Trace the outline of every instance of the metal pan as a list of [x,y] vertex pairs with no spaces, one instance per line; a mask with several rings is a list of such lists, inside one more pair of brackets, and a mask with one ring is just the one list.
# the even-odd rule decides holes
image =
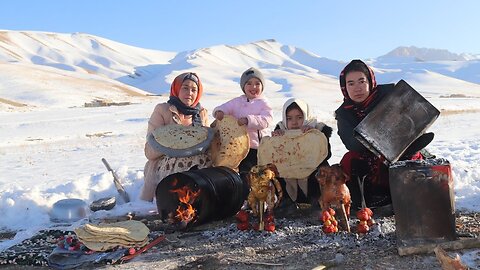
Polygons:
[[77,221],[86,217],[89,210],[86,202],[80,199],[62,199],[53,204],[52,208],[49,213],[51,222],[66,223],[71,223]]
[[151,146],[156,150],[170,157],[187,157],[200,154],[205,152],[209,147],[214,137],[215,131],[211,128],[206,127],[208,132],[206,140],[194,146],[184,149],[174,149],[163,146],[156,141],[154,135],[151,133],[148,135],[147,140],[150,146]]

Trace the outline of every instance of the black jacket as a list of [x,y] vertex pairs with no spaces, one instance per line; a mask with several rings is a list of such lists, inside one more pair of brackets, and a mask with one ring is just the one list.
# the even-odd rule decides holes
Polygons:
[[[351,151],[355,151],[360,153],[369,151],[363,144],[354,137],[354,128],[362,121],[355,114],[353,109],[346,109],[345,107],[346,103],[344,102],[335,112],[335,117],[337,121],[338,134],[346,148]],[[394,84],[385,84],[381,85],[378,85],[376,91],[377,91],[375,99],[371,102],[365,110],[366,115],[367,114],[374,109],[379,102],[389,93],[394,90]]]

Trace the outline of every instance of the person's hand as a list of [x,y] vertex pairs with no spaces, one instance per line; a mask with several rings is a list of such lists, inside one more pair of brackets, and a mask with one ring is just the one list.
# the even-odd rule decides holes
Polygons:
[[277,130],[272,131],[271,135],[273,136],[271,137],[278,136],[283,136],[285,134],[285,130],[279,129]]
[[221,121],[224,117],[224,112],[220,110],[219,110],[217,111],[216,111],[214,116],[215,118],[216,119]]
[[239,118],[237,122],[239,126],[248,125],[248,119],[245,117],[241,117],[243,118]]
[[313,127],[306,125],[305,125],[301,127],[301,131],[304,133],[308,131],[309,130],[313,129]]

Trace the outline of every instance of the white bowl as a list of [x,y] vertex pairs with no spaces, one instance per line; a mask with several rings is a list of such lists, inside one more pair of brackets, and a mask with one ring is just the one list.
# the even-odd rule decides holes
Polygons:
[[74,222],[86,217],[89,210],[87,204],[83,200],[77,199],[62,199],[53,204],[50,214],[50,220],[53,222],[65,223],[69,223]]

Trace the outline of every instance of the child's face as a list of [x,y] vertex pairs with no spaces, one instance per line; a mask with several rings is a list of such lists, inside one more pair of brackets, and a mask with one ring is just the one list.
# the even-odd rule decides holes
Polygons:
[[303,126],[304,120],[304,116],[302,111],[296,108],[291,108],[286,114],[287,129],[299,129]]
[[250,78],[246,83],[244,87],[245,95],[246,95],[248,99],[254,99],[260,96],[263,90],[263,86],[260,80],[256,78]]

